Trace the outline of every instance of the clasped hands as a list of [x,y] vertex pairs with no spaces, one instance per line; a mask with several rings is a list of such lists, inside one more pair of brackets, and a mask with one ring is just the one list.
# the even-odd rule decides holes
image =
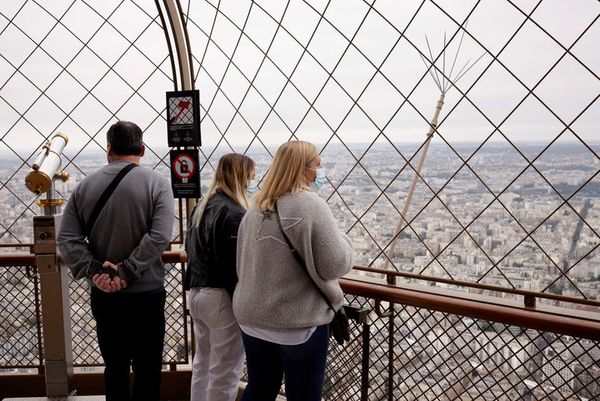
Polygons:
[[[122,279],[116,274],[111,278],[111,274],[107,273],[102,273],[100,274],[95,274],[92,278],[93,282],[97,288],[105,292],[110,293],[119,291],[127,287],[126,281]],[[118,271],[120,264],[114,264],[108,261],[105,261],[102,267],[105,269],[114,269],[115,273]]]

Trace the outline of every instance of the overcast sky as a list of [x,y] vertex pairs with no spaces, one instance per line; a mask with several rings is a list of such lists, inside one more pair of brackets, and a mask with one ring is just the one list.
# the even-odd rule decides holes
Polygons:
[[[600,140],[600,101],[596,100],[600,92],[600,42],[599,1],[497,1],[376,1],[372,3],[359,0],[305,1],[222,1],[217,14],[215,1],[182,1],[183,8],[189,11],[188,31],[194,54],[198,80],[196,86],[200,91],[203,140],[207,147],[216,145],[221,133],[240,151],[251,141],[255,131],[267,144],[278,144],[294,133],[301,138],[324,143],[334,132],[345,142],[372,142],[382,131],[394,142],[422,142],[440,92],[431,76],[427,72],[419,53],[430,59],[425,37],[429,38],[433,58],[438,58],[444,45],[444,34],[449,42],[445,58],[440,56],[436,65],[454,80],[464,64],[481,58],[448,93],[441,117],[440,134],[450,142],[482,141],[494,132],[494,124],[511,140],[547,142],[565,129],[565,124],[586,141]],[[116,118],[137,121],[146,131],[145,141],[152,147],[166,147],[166,122],[159,114],[165,109],[165,91],[173,89],[167,50],[154,0],[84,2],[79,0],[1,1],[0,5],[0,153],[10,147],[33,153],[46,136],[59,129],[70,134],[69,150],[80,149],[94,134],[102,145],[108,122]],[[459,27],[471,13],[453,74],[449,75],[462,33]],[[543,80],[539,82],[558,59],[562,59]],[[568,131],[563,140],[575,140]],[[505,45],[522,24],[513,41]],[[492,139],[502,141],[499,132]]]

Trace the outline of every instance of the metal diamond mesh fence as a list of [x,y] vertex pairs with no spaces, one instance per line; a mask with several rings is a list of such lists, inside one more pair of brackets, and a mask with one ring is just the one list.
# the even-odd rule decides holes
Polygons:
[[106,129],[118,119],[135,121],[144,130],[147,155],[144,165],[167,172],[169,166],[164,161],[167,150],[156,150],[164,120],[164,91],[173,89],[172,71],[161,20],[154,4],[150,7],[143,1],[108,1],[101,4],[85,1],[42,2],[33,0],[4,3],[0,8],[0,100],[1,106],[0,151],[2,157],[0,194],[6,209],[2,214],[0,242],[22,244],[31,242],[31,217],[39,212],[32,195],[23,189],[24,177],[43,142],[58,130],[70,135],[63,167],[72,175],[68,183],[55,185],[59,196],[66,197],[81,178],[105,163]]
[[[370,322],[369,361],[367,396],[369,400],[391,399],[398,400],[549,400],[594,399],[600,397],[600,346],[597,342],[471,318],[403,305],[389,305],[388,309]],[[352,391],[360,380],[347,383],[341,380],[334,385],[339,393]],[[348,296],[347,300],[352,304],[372,306],[374,300]],[[329,364],[334,367],[339,359],[330,356]],[[341,399],[360,399],[360,393],[350,397]],[[353,365],[355,370],[360,368],[361,361]]]
[[0,308],[2,312],[0,316],[0,366],[4,369],[12,369],[38,367],[42,365],[41,332],[41,322],[39,304],[39,283],[34,266],[5,266],[0,269]]
[[[532,2],[416,0],[397,2],[383,0],[267,1],[180,1],[191,46],[195,83],[200,92],[202,126],[201,173],[204,184],[210,180],[216,160],[226,151],[245,152],[257,161],[259,179],[266,173],[277,145],[292,138],[316,142],[327,171],[328,183],[322,192],[342,228],[354,240],[356,264],[503,288],[524,290],[594,301],[599,297],[600,145],[597,134],[600,127],[600,63],[596,49],[600,36],[600,3],[584,0],[574,4],[545,0]],[[21,182],[43,140],[59,129],[71,134],[65,157],[72,179],[56,188],[65,198],[82,177],[103,163],[104,132],[115,119],[134,119],[143,129],[148,150],[145,164],[168,175],[164,92],[173,89],[172,71],[161,19],[154,2],[138,0],[95,2],[78,0],[47,2],[27,0],[4,3],[0,8],[0,113],[1,185],[0,241],[17,245],[31,242],[31,216],[39,212]]]
[[[188,362],[188,350],[186,324],[182,292],[182,264],[166,264],[167,274],[165,281],[167,296],[165,307],[165,315],[166,323],[163,356],[163,364],[180,364]],[[103,362],[97,342],[94,319],[89,304],[89,290],[85,281],[76,281],[70,280],[70,287],[71,317],[73,357],[74,366],[80,367],[91,366],[102,366]]]
[[370,330],[367,316],[370,309],[364,309],[357,315],[353,316],[348,313],[351,333],[350,340],[341,346],[331,337],[328,354],[328,362],[326,368],[323,393],[324,400],[362,400],[368,393],[368,380],[369,372],[368,355],[370,344]]
[[[224,150],[248,153],[259,161],[259,176],[266,172],[276,144],[294,138],[317,143],[327,172],[328,184],[322,191],[341,226],[355,240],[355,263],[465,282],[556,294],[582,299],[596,299],[597,265],[599,238],[596,200],[600,162],[597,137],[600,84],[597,58],[588,52],[598,36],[600,9],[597,2],[584,2],[569,10],[556,2],[472,1],[459,4],[443,1],[332,1],[292,1],[277,3],[249,1],[235,5],[211,2],[185,2],[196,70],[196,83],[202,99],[205,168],[209,169]],[[571,23],[569,32],[561,26],[559,14]]]
[[[39,280],[36,266],[3,266],[0,270],[0,329],[1,342],[0,365],[1,369],[29,369],[42,366],[43,361],[42,338],[41,300]],[[181,263],[166,263],[165,287],[167,292],[165,311],[166,322],[163,357],[163,364],[187,364],[189,359],[188,336],[182,291],[182,282],[183,268]],[[69,293],[73,363],[75,367],[84,367],[103,366],[103,361],[98,347],[94,321],[89,302],[89,290],[85,281],[76,281],[69,279]]]
[[[387,399],[422,400],[474,399],[481,400],[544,400],[595,399],[600,397],[600,345],[595,341],[514,326],[406,305],[390,304],[378,298],[365,298],[348,294],[346,300],[348,304],[363,310],[373,310],[367,320],[365,311],[361,321],[351,321],[351,341],[342,347],[331,341],[325,378],[324,399],[367,400]],[[8,266],[3,269],[3,293],[0,299],[3,306],[3,359],[1,365],[3,369],[40,367],[41,344],[37,301],[39,297],[35,272],[20,266]],[[87,291],[77,283],[71,282],[71,306],[74,364],[80,367],[101,365],[87,299]],[[187,363],[188,350],[184,336],[183,297],[181,293],[181,268],[176,264],[168,264],[167,334],[165,338],[165,364]],[[14,308],[14,299],[20,299],[19,308]]]

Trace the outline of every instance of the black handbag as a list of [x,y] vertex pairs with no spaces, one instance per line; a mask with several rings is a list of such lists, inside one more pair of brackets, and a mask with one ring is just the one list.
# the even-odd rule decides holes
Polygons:
[[345,312],[345,307],[343,306],[335,312],[333,320],[329,323],[330,333],[334,338],[339,345],[343,345],[345,341],[350,341],[350,332],[349,321],[347,316]]
[[277,202],[276,201],[274,207],[278,225],[289,248],[291,253],[297,261],[303,268],[328,306],[334,313],[333,319],[329,324],[329,332],[334,338],[339,345],[343,345],[345,341],[350,341],[350,331],[349,322],[343,306],[336,311],[328,298],[321,289],[314,281],[308,272],[306,265],[300,254],[298,253],[285,233],[282,226],[277,206]]

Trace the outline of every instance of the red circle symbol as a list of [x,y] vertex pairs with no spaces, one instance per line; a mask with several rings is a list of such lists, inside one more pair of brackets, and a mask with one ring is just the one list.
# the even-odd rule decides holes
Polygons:
[[181,179],[188,179],[194,175],[196,168],[196,164],[194,160],[191,155],[185,154],[180,154],[175,157],[172,167],[175,176]]

